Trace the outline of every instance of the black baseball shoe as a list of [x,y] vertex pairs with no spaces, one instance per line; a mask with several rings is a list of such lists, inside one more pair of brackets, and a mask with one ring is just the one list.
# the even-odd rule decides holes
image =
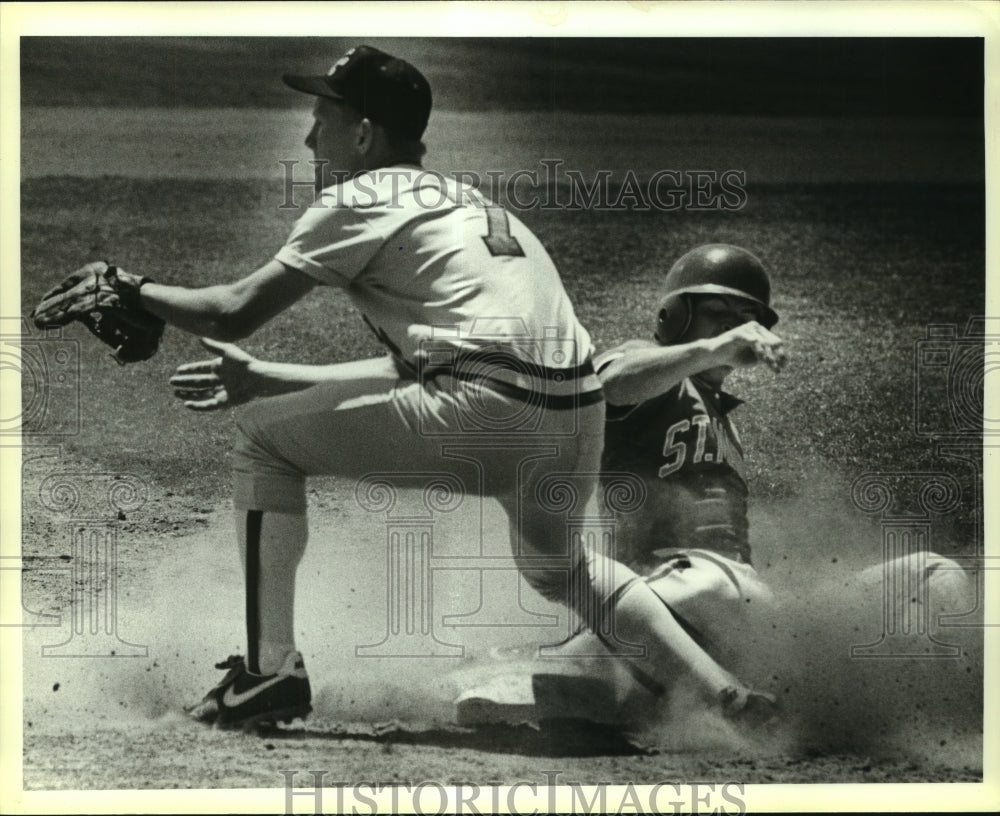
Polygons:
[[731,686],[720,692],[719,699],[723,714],[727,718],[742,724],[755,728],[772,726],[780,720],[780,708],[774,695],[744,687]]
[[293,651],[276,674],[260,675],[248,672],[243,656],[232,656],[215,665],[217,669],[228,670],[222,680],[198,703],[185,710],[195,720],[221,728],[235,728],[253,725],[274,725],[280,722],[289,722],[297,717],[305,717],[311,710],[311,689],[301,654]]

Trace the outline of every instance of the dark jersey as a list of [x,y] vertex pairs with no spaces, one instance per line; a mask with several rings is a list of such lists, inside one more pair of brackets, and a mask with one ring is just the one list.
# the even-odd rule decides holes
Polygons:
[[[614,473],[630,473],[642,478],[648,494],[643,506],[634,512],[620,515],[616,529],[617,559],[646,568],[657,564],[667,552],[692,548],[711,549],[750,562],[747,515],[747,494],[742,445],[728,413],[742,401],[723,392],[717,392],[690,377],[656,397],[634,406],[608,405],[602,471],[606,480]],[[598,371],[640,344],[634,340],[600,356],[596,362]]]

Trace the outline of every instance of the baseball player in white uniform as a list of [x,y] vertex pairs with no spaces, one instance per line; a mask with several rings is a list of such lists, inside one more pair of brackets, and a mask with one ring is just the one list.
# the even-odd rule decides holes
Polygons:
[[371,472],[448,469],[441,443],[465,442],[476,449],[481,479],[465,489],[496,498],[509,515],[514,559],[528,582],[546,598],[564,603],[593,626],[595,614],[613,615],[618,639],[646,647],[634,661],[654,682],[666,683],[677,659],[689,666],[706,698],[738,717],[754,695],[693,643],[653,591],[628,568],[567,542],[565,517],[540,503],[535,487],[550,474],[573,474],[586,497],[596,484],[604,429],[604,400],[591,360],[591,340],[578,321],[549,255],[525,225],[481,196],[421,167],[423,133],[431,111],[431,89],[412,65],[369,46],[349,50],[324,76],[284,76],[289,87],[314,96],[314,125],[305,142],[315,155],[317,198],[272,260],[240,281],[196,290],[147,282],[140,289],[142,307],[180,328],[221,342],[243,338],[320,284],[342,287],[389,352],[381,358],[322,367],[257,361],[226,342],[215,360],[183,367],[171,382],[190,408],[209,410],[267,395],[240,408],[234,470],[236,529],[246,580],[247,653],[217,665],[228,673],[191,711],[192,717],[221,726],[286,721],[311,711],[310,683],[293,634],[295,577],[307,540],[305,478],[320,474],[359,477]]

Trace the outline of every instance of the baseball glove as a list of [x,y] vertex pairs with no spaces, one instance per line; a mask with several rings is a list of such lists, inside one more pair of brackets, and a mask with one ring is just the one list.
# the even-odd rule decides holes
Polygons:
[[165,324],[162,319],[142,308],[139,297],[139,288],[152,279],[131,274],[105,262],[98,261],[87,264],[70,275],[57,286],[45,294],[30,316],[38,328],[63,326],[75,320],[80,321],[97,337],[113,349],[113,357],[122,365],[149,359],[157,351]]

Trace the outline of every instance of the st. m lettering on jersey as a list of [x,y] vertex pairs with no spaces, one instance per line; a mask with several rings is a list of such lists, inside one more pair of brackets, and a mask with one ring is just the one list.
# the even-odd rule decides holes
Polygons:
[[662,452],[666,462],[658,469],[658,477],[664,478],[682,469],[685,465],[714,464],[728,463],[745,480],[744,460],[735,436],[735,429],[713,416],[698,414],[688,419],[677,420],[667,428]]

